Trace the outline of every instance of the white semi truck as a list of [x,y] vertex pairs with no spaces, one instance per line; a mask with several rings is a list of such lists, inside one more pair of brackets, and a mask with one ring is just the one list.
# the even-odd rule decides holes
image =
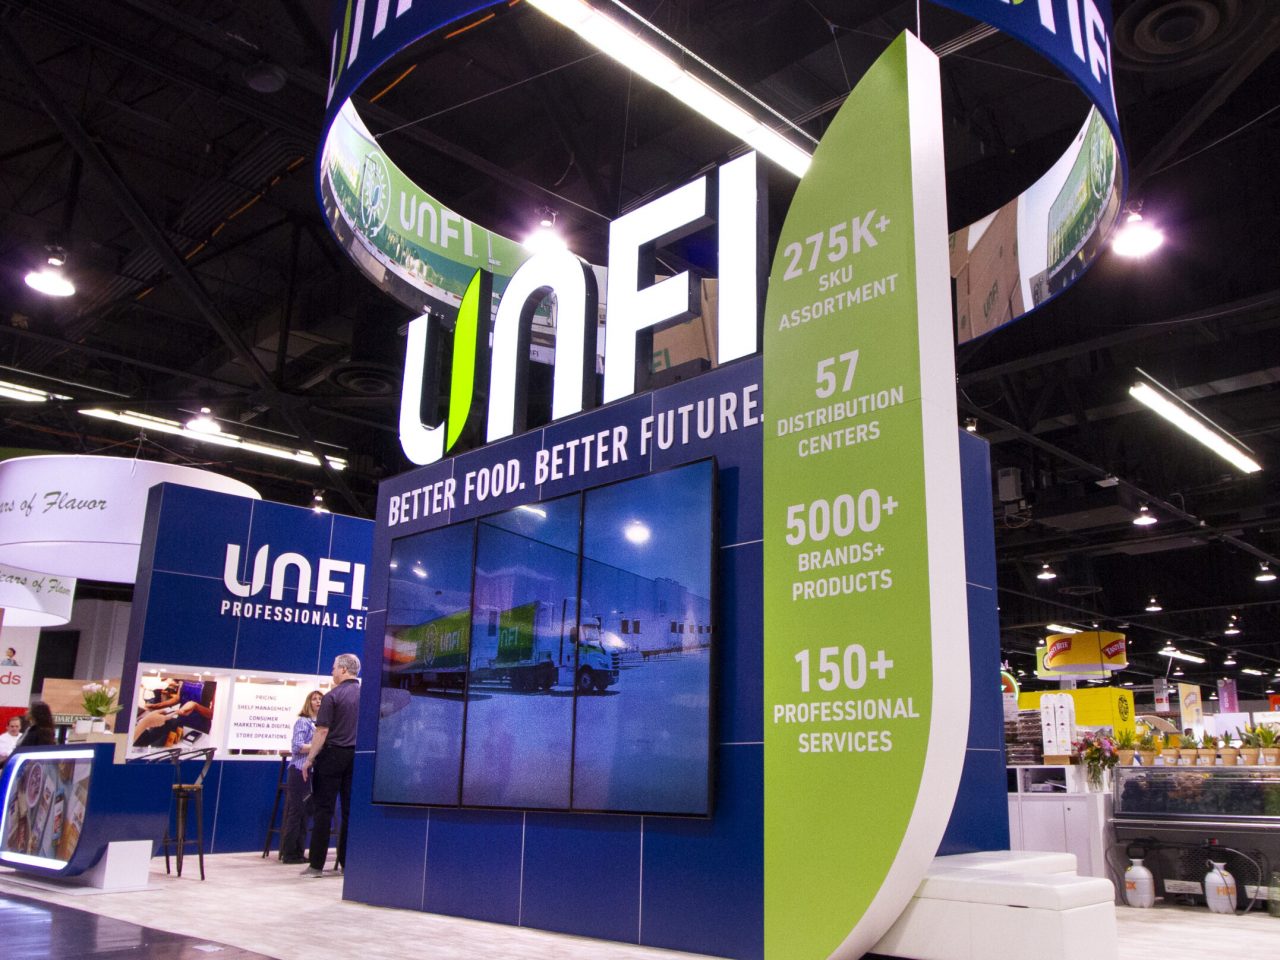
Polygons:
[[[481,610],[473,630],[469,611],[461,611],[421,624],[391,629],[386,653],[390,675],[397,686],[408,689],[420,687],[462,690],[470,661],[470,684],[502,684],[519,691],[548,690],[554,687],[574,687],[579,693],[602,692],[619,680],[619,651],[606,647],[598,619],[588,619],[574,626],[575,602],[566,598],[558,603],[534,601],[504,610]],[[485,630],[486,619],[495,627]]]

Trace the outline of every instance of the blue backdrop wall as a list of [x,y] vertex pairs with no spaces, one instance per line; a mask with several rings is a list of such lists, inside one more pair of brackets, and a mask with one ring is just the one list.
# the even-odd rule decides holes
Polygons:
[[[362,650],[367,596],[351,597],[357,564],[366,569],[371,549],[373,524],[368,520],[161,483],[150,490],[123,673],[118,732],[127,732],[137,687],[139,663],[167,664],[217,672],[326,674],[337,653]],[[216,758],[204,783],[204,833],[208,853],[261,849],[268,827],[280,766],[276,760],[237,760]],[[289,569],[279,601],[272,601],[269,581],[254,595],[242,598],[230,592],[223,578],[229,547],[238,547],[235,581],[252,588],[255,556],[265,545],[271,562],[290,552],[305,558],[313,574],[306,598],[300,597],[297,567]],[[316,590],[320,559],[333,559],[350,566],[338,578],[345,586],[319,604]],[[261,610],[237,616],[223,602],[253,603],[279,612]],[[195,776],[201,764],[191,761],[184,770],[184,780]]]
[[[365,675],[355,776],[355,798],[344,897],[366,902],[737,958],[762,957],[763,936],[761,576],[762,570],[760,361],[757,357],[398,476],[381,486],[370,574],[369,625],[364,647]],[[370,802],[380,697],[377,667],[383,656],[388,559],[394,538],[713,455],[719,467],[718,609],[712,612],[719,657],[716,696],[714,812],[710,819],[382,806]],[[955,627],[971,635],[973,699],[964,782],[941,852],[1001,848],[1008,844],[1000,696],[989,464],[985,442],[961,432],[970,620]],[[538,485],[526,469],[524,487],[482,502],[463,502],[468,476],[509,460],[535,464],[536,453],[604,432],[612,441],[624,427],[624,457],[611,456],[607,465]],[[458,485],[454,506],[430,498],[450,479]],[[660,422],[673,425],[660,445]]]

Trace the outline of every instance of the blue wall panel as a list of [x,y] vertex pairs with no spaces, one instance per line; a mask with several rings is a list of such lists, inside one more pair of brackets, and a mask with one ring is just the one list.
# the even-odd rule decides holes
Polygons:
[[643,874],[641,943],[653,946],[741,958],[761,958],[763,951],[763,790],[763,746],[757,743],[719,747],[715,815],[710,821],[649,817],[644,820]]
[[423,809],[371,805],[373,758],[371,753],[356,753],[353,780],[353,802],[360,815],[352,817],[344,876],[343,896],[347,899],[406,909],[422,909],[429,817]]
[[723,743],[759,742],[763,739],[762,610],[762,544],[758,541],[720,550],[719,557],[721,568],[721,594],[717,601],[720,612],[715,634],[722,640],[718,653],[718,740]]
[[526,824],[522,924],[538,928],[626,942],[638,942],[640,894],[641,820],[636,816],[530,813]]
[[938,854],[945,855],[984,850],[1009,849],[1009,832],[1006,772],[1003,749],[995,750],[970,748],[966,751],[964,769],[953,812]]
[[[216,784],[205,788],[205,806],[217,805],[215,831],[211,838],[211,852],[225,852],[261,849],[266,835],[280,770],[280,762],[214,761],[219,774]],[[279,837],[273,839],[273,850],[278,850]]]
[[427,840],[426,880],[423,907],[426,911],[508,924],[518,924],[520,913],[520,879],[524,824],[524,814],[517,812],[436,809],[431,811]]

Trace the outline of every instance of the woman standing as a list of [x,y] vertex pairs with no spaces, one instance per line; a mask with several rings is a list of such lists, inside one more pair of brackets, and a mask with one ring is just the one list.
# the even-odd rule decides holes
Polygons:
[[36,701],[29,707],[28,720],[30,725],[19,741],[15,748],[38,746],[51,746],[57,744],[57,730],[50,707],[42,701]]
[[304,845],[307,832],[305,801],[312,787],[302,777],[302,765],[307,756],[315,730],[315,717],[323,697],[319,690],[313,690],[307,696],[293,728],[290,757],[287,775],[286,796],[280,857],[283,863],[298,864],[306,861]]

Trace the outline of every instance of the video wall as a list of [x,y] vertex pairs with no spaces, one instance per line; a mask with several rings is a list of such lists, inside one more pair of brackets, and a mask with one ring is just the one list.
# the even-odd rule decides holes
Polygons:
[[712,460],[703,461],[399,539],[392,544],[373,795],[374,803],[697,815],[710,815],[714,552],[716,469]]

